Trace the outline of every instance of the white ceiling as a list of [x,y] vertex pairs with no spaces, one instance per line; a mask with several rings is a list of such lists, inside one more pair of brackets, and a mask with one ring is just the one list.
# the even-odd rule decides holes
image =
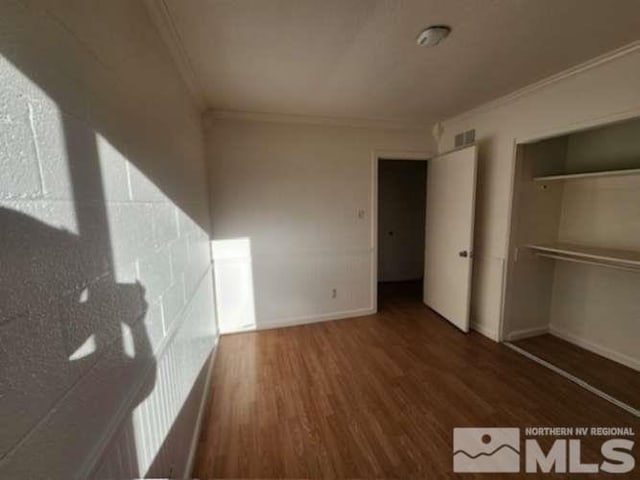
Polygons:
[[[184,51],[209,108],[221,110],[428,122],[449,117],[640,38],[640,0],[215,0],[164,0]],[[423,28],[433,24],[446,24],[454,28],[451,36],[435,49],[419,48],[414,41]]]

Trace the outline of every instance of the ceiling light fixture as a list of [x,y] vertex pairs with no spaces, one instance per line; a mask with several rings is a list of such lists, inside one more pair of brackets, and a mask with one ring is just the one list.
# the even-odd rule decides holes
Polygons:
[[427,28],[418,35],[416,41],[419,46],[429,47],[433,47],[437,45],[443,41],[451,32],[451,28],[447,26],[441,25],[437,25],[435,26],[431,26]]

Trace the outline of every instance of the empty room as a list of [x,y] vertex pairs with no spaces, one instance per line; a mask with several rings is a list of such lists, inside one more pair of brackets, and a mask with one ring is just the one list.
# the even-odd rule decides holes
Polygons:
[[640,1],[629,0],[0,0],[0,479],[265,478],[640,478]]

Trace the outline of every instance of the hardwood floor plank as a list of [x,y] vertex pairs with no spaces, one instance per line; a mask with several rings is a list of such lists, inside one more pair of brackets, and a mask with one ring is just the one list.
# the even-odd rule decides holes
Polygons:
[[517,346],[583,380],[595,387],[635,408],[640,410],[640,372],[603,357],[564,340],[549,334],[545,334],[520,340],[513,343]]
[[[452,474],[453,427],[608,426],[629,426],[640,432],[639,420],[539,365],[475,332],[461,333],[405,291],[383,296],[378,314],[366,317],[274,330],[222,336],[214,368],[211,399],[206,412],[193,475],[202,478],[411,478],[492,478],[491,474]],[[598,460],[601,438],[583,440],[583,460]],[[560,478],[555,475],[521,475],[527,478]],[[519,478],[517,473],[500,477]]]

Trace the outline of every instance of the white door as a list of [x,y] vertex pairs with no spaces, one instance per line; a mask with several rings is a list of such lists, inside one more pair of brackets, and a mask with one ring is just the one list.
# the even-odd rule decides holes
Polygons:
[[444,317],[464,332],[468,332],[470,305],[476,182],[477,150],[474,145],[433,158],[428,162],[425,248],[424,303]]

